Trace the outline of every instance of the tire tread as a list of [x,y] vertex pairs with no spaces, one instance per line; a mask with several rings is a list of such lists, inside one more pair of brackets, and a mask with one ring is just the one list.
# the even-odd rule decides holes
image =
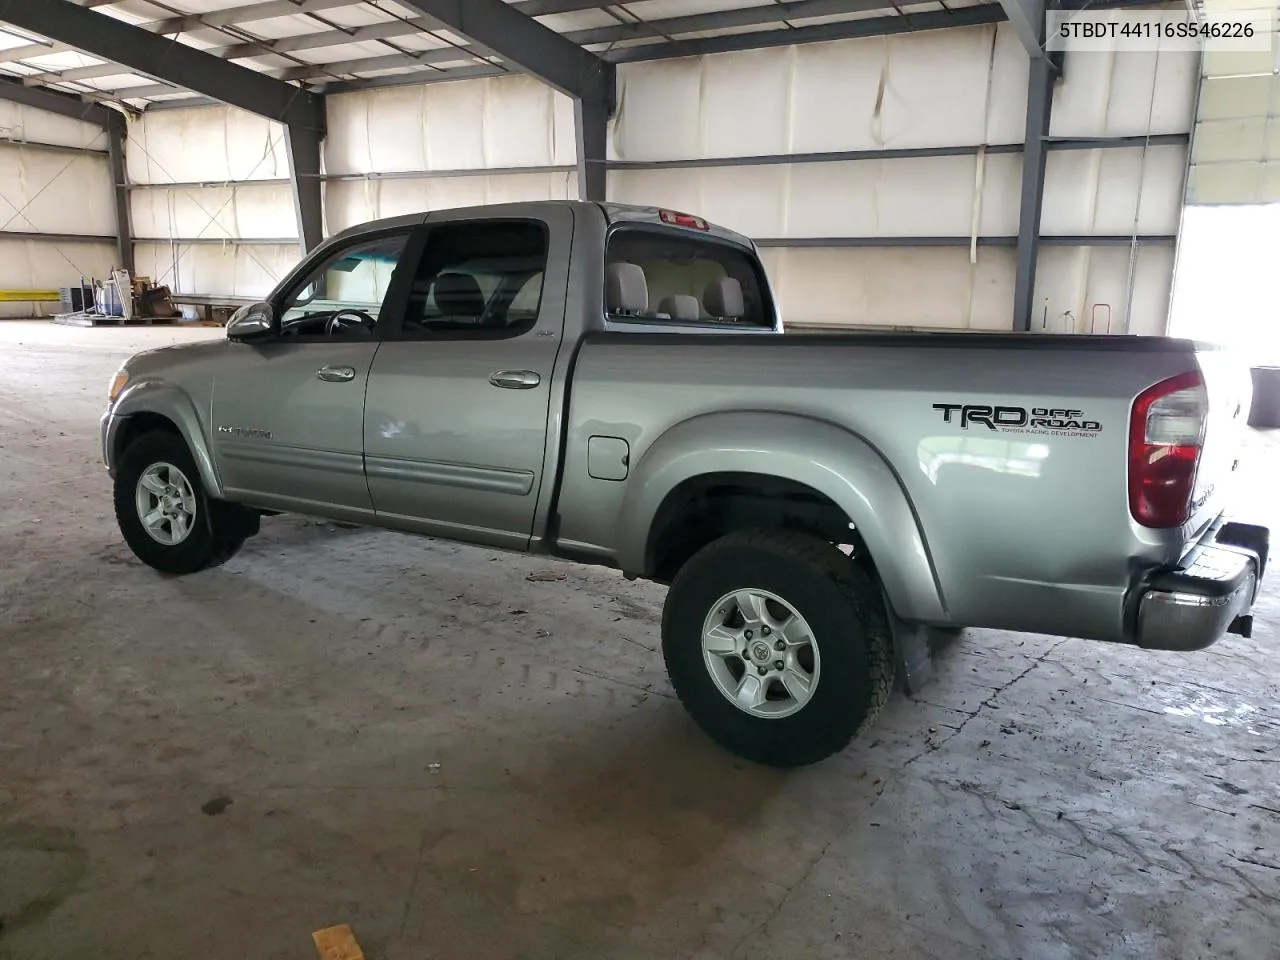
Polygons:
[[[869,694],[866,708],[859,722],[811,752],[795,750],[757,758],[776,766],[798,766],[814,762],[841,750],[873,723],[891,696],[896,673],[892,634],[882,595],[874,580],[833,544],[807,533],[784,529],[748,529],[728,534],[705,547],[687,562],[681,574],[724,565],[734,553],[745,548],[769,553],[805,568],[833,584],[854,617],[862,627],[865,644]],[[681,703],[697,718],[698,711],[690,698],[697,695],[671,678]],[[664,615],[664,638],[668,630],[668,621]]]

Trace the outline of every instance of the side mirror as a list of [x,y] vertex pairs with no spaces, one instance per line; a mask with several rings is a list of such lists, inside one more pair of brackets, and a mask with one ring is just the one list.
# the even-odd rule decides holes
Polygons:
[[226,335],[229,340],[248,340],[272,334],[276,331],[276,318],[271,303],[259,302],[238,309],[227,322]]

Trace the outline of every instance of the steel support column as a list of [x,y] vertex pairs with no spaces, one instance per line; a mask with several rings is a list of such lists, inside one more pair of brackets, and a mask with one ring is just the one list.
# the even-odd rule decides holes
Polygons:
[[133,276],[135,266],[131,222],[130,204],[125,161],[125,145],[127,138],[127,122],[123,115],[112,111],[112,117],[107,128],[109,143],[108,159],[113,188],[116,226],[117,256],[119,265]]
[[323,220],[321,154],[322,131],[290,125],[286,127],[286,143],[289,161],[291,186],[294,203],[300,250],[304,256],[318,245],[324,237]]
[[1000,0],[1000,4],[1010,25],[1032,61],[1039,59],[1045,59],[1047,55],[1043,48],[1046,0]]
[[603,202],[606,198],[607,174],[607,126],[609,110],[605,104],[577,99],[575,103],[575,119],[577,159],[578,199]]
[[1053,87],[1057,71],[1054,65],[1047,57],[1030,58],[1030,66],[1021,185],[1019,229],[1016,251],[1016,267],[1013,309],[1013,330],[1024,331],[1031,330],[1035,281],[1040,239],[1040,225],[1042,213]]

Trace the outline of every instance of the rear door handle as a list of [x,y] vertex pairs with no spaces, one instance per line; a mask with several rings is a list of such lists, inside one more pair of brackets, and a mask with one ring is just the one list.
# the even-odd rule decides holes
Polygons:
[[533,371],[523,370],[504,370],[495,372],[489,376],[489,382],[494,386],[511,389],[530,389],[540,384],[541,378],[539,374]]
[[328,382],[347,382],[354,379],[356,372],[353,367],[345,366],[326,366],[319,369],[316,374],[319,379]]

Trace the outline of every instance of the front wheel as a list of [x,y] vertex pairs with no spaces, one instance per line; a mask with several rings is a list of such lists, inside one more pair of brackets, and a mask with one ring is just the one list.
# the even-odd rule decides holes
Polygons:
[[663,614],[663,651],[672,685],[691,716],[716,742],[739,756],[771,766],[790,767],[814,763],[844,748],[863,727],[871,722],[889,697],[894,675],[891,633],[880,593],[873,581],[833,545],[810,535],[789,531],[745,531],[725,536],[699,551],[678,573],[669,591]]
[[119,527],[131,551],[146,564],[166,574],[187,574],[223,564],[239,550],[249,532],[233,513],[237,508],[208,498],[193,458],[181,436],[164,431],[145,434],[129,445],[122,456],[114,485],[114,506]]

